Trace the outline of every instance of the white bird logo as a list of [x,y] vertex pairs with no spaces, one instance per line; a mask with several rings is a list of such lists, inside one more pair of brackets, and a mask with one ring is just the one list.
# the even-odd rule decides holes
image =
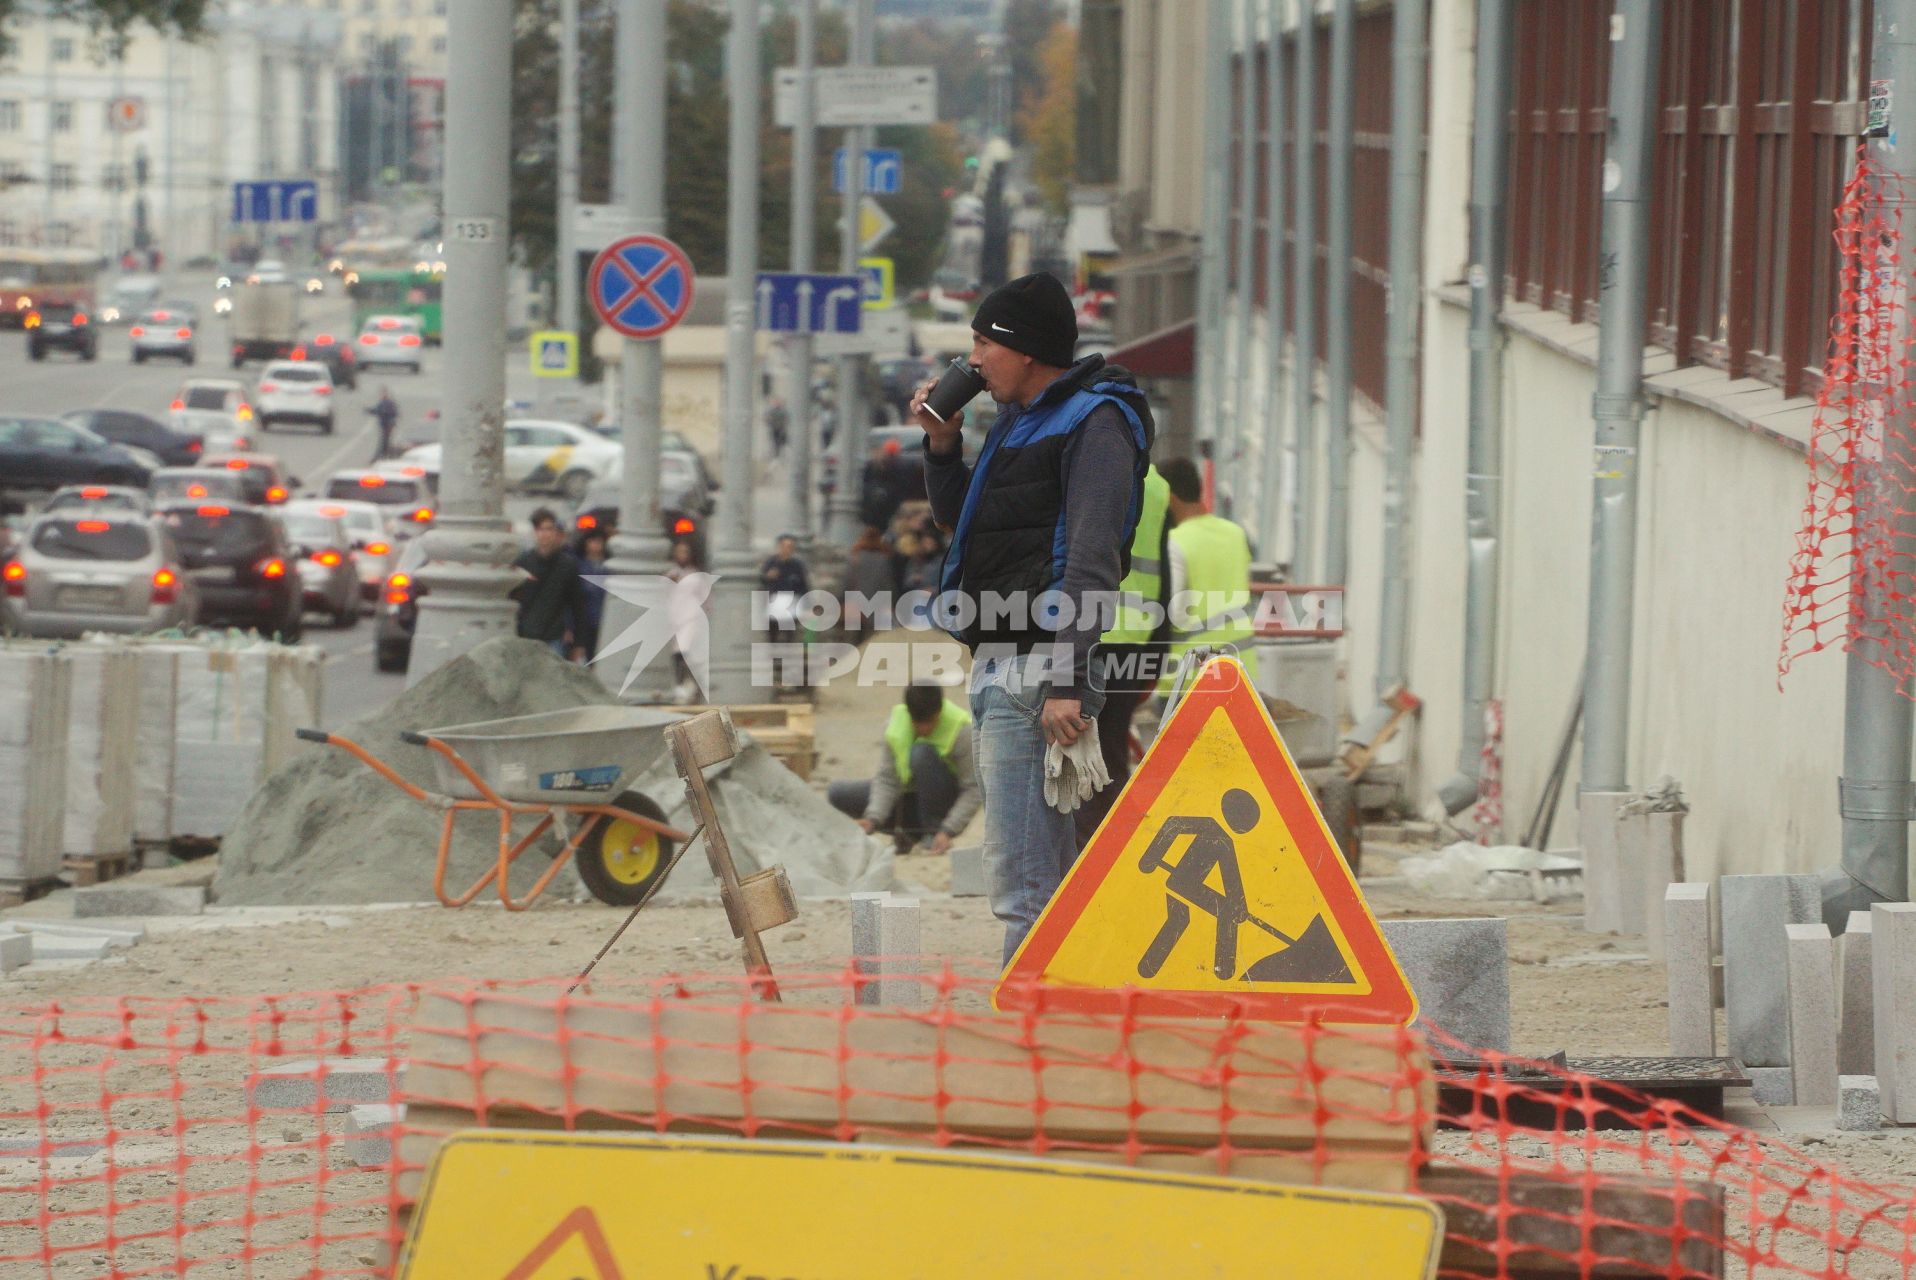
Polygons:
[[638,617],[593,657],[594,664],[626,649],[634,649],[620,693],[623,697],[640,673],[661,655],[670,652],[675,643],[703,700],[707,695],[709,668],[709,623],[704,607],[718,576],[702,572],[689,572],[676,581],[663,575],[614,575],[601,579],[608,594],[639,609]]

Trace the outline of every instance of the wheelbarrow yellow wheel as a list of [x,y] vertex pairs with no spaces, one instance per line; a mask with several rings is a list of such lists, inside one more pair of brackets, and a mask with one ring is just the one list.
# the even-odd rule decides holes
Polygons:
[[[587,889],[597,899],[610,905],[633,906],[642,900],[670,864],[674,846],[671,840],[628,819],[597,816],[591,819],[591,827],[581,840],[577,854],[579,873]],[[664,824],[663,810],[642,793],[627,791],[612,802],[613,806]]]

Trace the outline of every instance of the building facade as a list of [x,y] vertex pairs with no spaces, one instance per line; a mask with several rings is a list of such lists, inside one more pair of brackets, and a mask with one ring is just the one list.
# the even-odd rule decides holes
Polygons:
[[318,183],[322,223],[338,214],[337,18],[321,12],[236,5],[208,16],[206,33],[191,41],[135,26],[120,44],[81,25],[23,8],[9,26],[12,49],[0,63],[0,244],[90,248],[115,258],[128,249],[154,247],[173,260],[224,256],[232,247],[233,183],[266,179],[309,179]]
[[[1690,799],[1686,875],[1817,870],[1836,861],[1844,673],[1841,652],[1814,654],[1777,681],[1785,591],[1809,487],[1808,445],[1838,291],[1835,209],[1866,118],[1869,4],[1786,0],[1670,0],[1664,10],[1650,270],[1651,315],[1637,523],[1628,755],[1633,785],[1673,775]],[[1494,695],[1502,702],[1503,815],[1512,835],[1531,821],[1579,699],[1591,557],[1593,394],[1611,4],[1606,0],[1518,0],[1511,65],[1477,65],[1473,0],[1430,0],[1412,540],[1409,683],[1424,711],[1401,747],[1408,803],[1420,809],[1465,761],[1464,633],[1467,572],[1469,219],[1473,88],[1478,74],[1510,75],[1507,300],[1501,316],[1503,446],[1493,465],[1501,496]],[[1285,474],[1323,477],[1326,399],[1347,394],[1351,414],[1347,597],[1341,657],[1347,713],[1363,714],[1376,700],[1386,498],[1385,381],[1393,3],[1357,2],[1350,260],[1331,262],[1321,190],[1326,167],[1330,2],[1225,4],[1233,15],[1230,200],[1217,416],[1193,427],[1217,456],[1218,506],[1263,535],[1267,559],[1290,561],[1290,512],[1265,510],[1261,459],[1296,442],[1291,291],[1298,255],[1294,201],[1273,211],[1265,198],[1273,162],[1290,172],[1301,127],[1294,95],[1301,43],[1310,42],[1316,101],[1301,131],[1317,154],[1315,347],[1301,364],[1313,380],[1314,466],[1285,459]],[[1125,0],[1122,166],[1114,222],[1122,249],[1121,341],[1177,326],[1195,315],[1204,186],[1205,4]],[[1351,385],[1324,383],[1325,277],[1350,273]],[[1576,844],[1576,804],[1559,804],[1550,840]],[[1231,251],[1243,209],[1254,221],[1248,258]],[[1284,78],[1275,128],[1267,107],[1272,70]],[[1279,254],[1278,292],[1271,297],[1266,265]]]

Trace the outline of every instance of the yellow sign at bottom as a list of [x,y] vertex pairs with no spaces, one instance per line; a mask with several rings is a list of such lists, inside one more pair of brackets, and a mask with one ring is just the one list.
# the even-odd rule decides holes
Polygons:
[[1138,1277],[1256,1276],[1263,1280],[1364,1276],[1368,1280],[1426,1280],[1435,1274],[1444,1220],[1435,1204],[1416,1198],[976,1153],[790,1142],[480,1131],[453,1136],[433,1161],[400,1267],[404,1280],[742,1280],[746,1277],[803,1277],[808,1280]]

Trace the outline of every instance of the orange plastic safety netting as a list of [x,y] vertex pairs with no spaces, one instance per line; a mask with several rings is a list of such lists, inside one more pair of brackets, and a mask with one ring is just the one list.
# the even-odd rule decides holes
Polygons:
[[1442,1275],[1903,1276],[1916,1269],[1916,1191],[1861,1183],[1783,1144],[1593,1079],[1486,1054],[1469,1071],[1435,1071],[1421,1035],[1390,1028],[1283,1027],[1231,1018],[992,1012],[989,976],[946,970],[927,974],[781,973],[782,1006],[764,1005],[737,975],[598,982],[569,995],[565,981],[394,986],[347,992],[230,999],[123,997],[0,1010],[0,1276],[332,1277],[390,1275],[426,1160],[449,1131],[481,1126],[706,1133],[962,1147],[1426,1195],[1446,1210]]
[[1916,477],[1916,397],[1912,388],[1908,265],[1901,252],[1901,212],[1906,193],[1900,176],[1873,168],[1864,148],[1836,211],[1838,295],[1808,452],[1808,494],[1786,590],[1779,682],[1798,658],[1836,645],[1891,672],[1903,696],[1916,696]]

